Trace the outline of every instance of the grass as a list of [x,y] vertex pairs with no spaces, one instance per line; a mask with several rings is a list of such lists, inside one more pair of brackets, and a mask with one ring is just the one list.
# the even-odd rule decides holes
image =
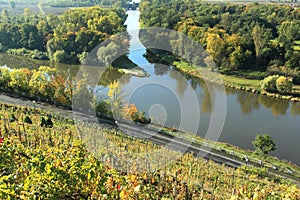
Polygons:
[[187,72],[188,71],[196,70],[196,66],[195,68],[194,66],[189,64],[185,62],[173,62],[173,63],[175,66],[183,71]]
[[243,77],[238,77],[230,75],[221,75],[222,78],[225,83],[233,85],[237,85],[243,87],[250,87],[255,89],[259,89],[260,87],[260,80],[251,79],[241,78]]

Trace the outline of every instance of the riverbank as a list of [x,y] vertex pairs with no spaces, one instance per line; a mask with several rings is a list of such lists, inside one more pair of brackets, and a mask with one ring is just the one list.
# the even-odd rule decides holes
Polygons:
[[[208,140],[199,136],[186,132],[184,132],[169,128],[166,127],[162,129],[155,124],[151,124],[146,127],[150,130],[158,133],[163,136],[164,135],[168,137],[173,137],[181,139],[187,143],[202,149],[207,149],[213,153],[225,158],[236,160],[241,163],[243,163],[243,169],[247,171],[247,170],[254,171],[259,174],[272,175],[279,175],[282,177],[288,177],[300,183],[300,168],[296,165],[290,162],[281,160],[275,157],[268,155],[262,156],[254,154],[252,151],[248,150],[241,149],[235,146],[225,143],[217,142]],[[90,120],[90,117],[72,110],[67,109],[63,107],[48,103],[41,103],[37,101],[33,101],[17,95],[6,96],[10,94],[0,94],[0,102],[31,107],[53,112],[63,116],[69,119],[73,118],[75,112],[77,117],[80,116],[80,118]],[[98,118],[98,122],[101,126],[114,129],[113,120]],[[230,166],[230,162],[226,164]],[[122,131],[124,128],[122,126]]]
[[222,85],[226,87],[231,88],[238,90],[243,90],[245,91],[268,96],[269,97],[286,100],[293,102],[300,102],[300,85],[294,85],[292,94],[269,93],[271,92],[262,91],[260,87],[260,80],[256,79],[252,79],[246,78],[241,76],[239,77],[232,75],[217,74],[217,75],[221,77],[216,77],[216,74],[217,73],[212,72],[206,68],[197,68],[182,60],[179,61],[169,55],[166,55],[155,52],[155,53],[151,52],[158,58],[156,59],[161,59],[167,63],[171,65],[176,69],[183,73],[193,77],[203,79],[203,80]]

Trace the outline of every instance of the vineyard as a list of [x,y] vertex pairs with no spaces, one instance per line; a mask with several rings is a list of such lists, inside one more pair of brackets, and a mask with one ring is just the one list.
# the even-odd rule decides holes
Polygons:
[[[157,145],[127,136],[120,131],[105,128],[82,121],[75,125],[74,121],[55,115],[51,115],[45,111],[26,107],[21,107],[4,104],[0,104],[1,121],[0,160],[0,199],[7,199],[300,199],[300,192],[298,186],[281,179],[274,179],[260,173],[231,168],[200,158],[196,158],[189,154],[182,155],[176,162],[168,162],[169,156],[180,154],[166,149],[164,154],[159,155],[162,161],[159,166],[149,162],[148,158],[161,148]],[[106,139],[100,142],[104,147],[91,152],[92,145],[86,145],[101,137]],[[83,138],[81,134],[82,130],[91,132],[91,137]],[[137,160],[128,166],[120,162],[130,159]],[[120,168],[121,165],[128,169]]]

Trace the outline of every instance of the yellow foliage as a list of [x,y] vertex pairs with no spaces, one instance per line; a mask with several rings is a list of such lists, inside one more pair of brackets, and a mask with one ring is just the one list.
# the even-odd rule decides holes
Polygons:
[[114,82],[109,84],[108,89],[109,87],[108,95],[113,102],[115,99],[116,101],[118,94],[119,96],[121,91],[119,82],[115,81]]
[[120,192],[120,198],[125,200],[129,198],[128,192],[127,192],[125,188]]
[[211,33],[209,33],[206,39],[207,44],[207,48],[206,49],[209,54],[215,59],[219,59],[219,58],[221,55],[222,49],[224,46],[224,41],[220,36],[219,34]]

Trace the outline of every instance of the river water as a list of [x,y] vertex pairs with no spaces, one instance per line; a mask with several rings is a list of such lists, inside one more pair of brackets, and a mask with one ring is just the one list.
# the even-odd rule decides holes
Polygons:
[[[252,141],[255,137],[257,133],[262,134],[269,134],[275,141],[277,149],[269,154],[288,160],[300,165],[300,104],[272,98],[243,91],[226,88],[225,91],[213,86],[208,86],[201,81],[187,78],[170,67],[160,64],[152,64],[148,62],[144,55],[146,51],[145,47],[138,41],[137,32],[132,33],[131,47],[136,50],[130,51],[129,58],[148,72],[150,76],[146,78],[142,78],[132,77],[124,87],[124,91],[131,103],[135,103],[138,109],[146,111],[149,115],[157,119],[155,122],[165,124],[170,127],[180,127],[185,130],[193,132],[194,126],[199,124],[197,134],[205,137],[211,117],[212,110],[216,109],[216,105],[212,103],[219,97],[226,94],[226,116],[224,126],[218,141],[229,143],[247,149],[253,150]],[[139,11],[128,11],[128,18],[126,22],[128,31],[134,31],[139,28]],[[200,123],[197,124],[198,118],[200,116]],[[196,103],[193,96],[196,96]],[[208,87],[212,90],[209,92]]]
[[[229,143],[245,149],[253,150],[252,141],[255,137],[257,133],[262,134],[269,134],[274,140],[276,144],[276,150],[270,153],[270,154],[286,160],[291,161],[300,166],[300,104],[272,98],[247,92],[227,88],[223,90],[219,87],[206,84],[202,81],[195,79],[188,78],[171,67],[159,63],[151,64],[145,56],[146,52],[145,48],[138,38],[139,18],[139,11],[128,11],[127,25],[127,29],[131,35],[129,59],[130,59],[149,73],[150,77],[145,77],[123,76],[118,72],[110,70],[105,76],[106,78],[117,79],[123,83],[123,88],[124,100],[135,104],[139,110],[145,111],[147,115],[153,119],[155,123],[170,127],[174,127],[198,134],[204,137],[210,137],[206,134],[213,112],[218,112],[218,108],[214,102],[225,95],[226,103],[226,115],[223,129],[217,141]],[[0,65],[6,65],[9,67],[24,67],[35,68],[41,65],[49,65],[60,70],[70,70],[72,74],[76,74],[78,67],[64,64],[54,64],[47,61],[38,61],[30,59],[16,57],[5,54],[0,54]],[[111,81],[108,80],[99,81],[105,86]],[[219,124],[223,124],[220,120]]]

